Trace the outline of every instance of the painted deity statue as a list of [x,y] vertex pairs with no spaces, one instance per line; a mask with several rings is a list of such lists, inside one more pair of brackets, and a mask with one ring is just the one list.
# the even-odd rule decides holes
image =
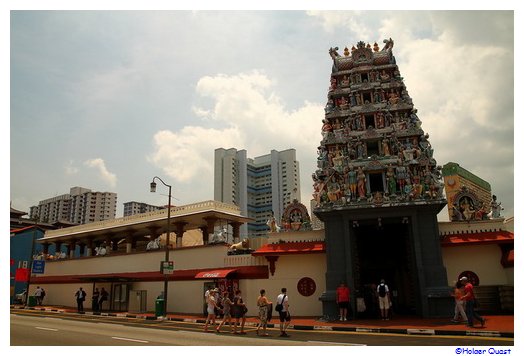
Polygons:
[[501,216],[500,214],[502,209],[504,209],[501,205],[501,203],[497,202],[497,198],[494,194],[492,197],[492,200],[490,204],[491,210],[491,217],[494,218],[500,218]]
[[392,196],[396,195],[396,179],[394,170],[392,166],[388,165],[386,176],[389,196],[390,195]]
[[359,167],[357,173],[357,185],[359,200],[365,198],[366,196],[366,176],[364,172],[363,171],[362,167]]
[[350,166],[349,167],[347,171],[347,179],[351,193],[352,198],[357,196],[357,172],[352,168],[354,167]]

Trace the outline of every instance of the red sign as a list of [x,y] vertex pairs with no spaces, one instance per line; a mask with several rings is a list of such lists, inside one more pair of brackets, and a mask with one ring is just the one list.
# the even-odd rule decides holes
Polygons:
[[16,270],[15,277],[15,281],[20,282],[27,282],[29,279],[29,269],[27,268],[17,268]]
[[308,277],[303,277],[305,278],[300,279],[298,283],[297,284],[297,289],[299,293],[303,296],[310,296],[314,294],[316,290],[316,285],[314,281],[314,280]]

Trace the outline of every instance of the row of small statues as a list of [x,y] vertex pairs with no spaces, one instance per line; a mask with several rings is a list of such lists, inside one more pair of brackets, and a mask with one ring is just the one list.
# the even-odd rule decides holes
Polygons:
[[454,203],[451,207],[452,212],[451,217],[451,221],[460,221],[481,220],[496,219],[501,217],[501,211],[505,209],[502,207],[500,202],[497,202],[497,197],[493,195],[488,209],[483,202],[480,202],[477,208],[473,203],[472,199],[465,197],[460,200],[458,204]]
[[333,91],[340,87],[348,87],[351,85],[355,85],[364,83],[383,82],[387,82],[392,79],[396,79],[400,80],[404,79],[400,76],[400,72],[398,70],[394,70],[392,74],[388,71],[384,70],[381,72],[376,70],[366,73],[353,73],[348,76],[344,75],[341,79],[337,80],[334,76],[330,80],[330,84],[329,91]]
[[[400,165],[404,163],[413,164],[417,164],[422,160],[424,161],[431,160],[433,155],[433,150],[428,140],[429,134],[422,135],[420,140],[416,137],[411,139],[407,138],[403,141],[398,139],[395,135],[387,135],[385,134],[380,142],[380,148],[377,147],[378,151],[378,155],[385,157],[397,157]],[[367,144],[358,138],[347,141],[347,144],[338,144],[318,147],[317,167],[322,170],[332,168],[339,172],[345,167],[355,160],[360,160],[369,158]]]
[[[345,46],[343,53],[345,57],[347,57],[354,53],[358,49],[366,48],[375,52],[383,51],[392,49],[394,45],[394,41],[390,38],[388,39],[384,39],[383,42],[385,44],[381,50],[377,42],[374,43],[373,47],[368,43],[361,41],[357,42],[357,47],[352,46],[351,51]],[[340,56],[338,53],[338,47],[333,47],[328,50],[330,55],[333,59]]]
[[[421,122],[416,114],[417,110],[413,109],[409,115],[405,111],[400,114],[397,110],[394,115],[388,110],[379,111],[375,113],[366,115],[362,114],[354,113],[344,119],[337,118],[333,119],[326,118],[322,120],[321,132],[323,139],[329,139],[331,135],[336,137],[339,139],[346,133],[354,131],[363,131],[369,129],[381,129],[390,127],[397,131],[399,131],[413,128],[417,129],[421,129]],[[373,118],[369,116],[373,114]],[[369,120],[365,120],[367,116]]]
[[[400,196],[404,199],[414,200],[415,199],[433,199],[442,197],[443,189],[441,178],[440,166],[430,168],[426,167],[422,174],[419,174],[417,167],[411,168],[403,166],[394,167],[389,164],[386,173],[386,186],[383,191],[388,199]],[[317,173],[313,174],[314,187],[313,197],[318,206],[328,203],[349,203],[353,201],[359,202],[364,200],[368,201],[370,197],[367,186],[367,176],[360,166],[356,170],[351,166],[347,166],[342,175],[334,172],[329,176],[324,176]]]
[[372,93],[350,93],[347,97],[343,95],[334,98],[330,95],[324,109],[326,115],[328,115],[342,111],[346,111],[353,107],[359,107],[363,105],[380,104],[387,109],[392,108],[400,104],[405,104],[410,106],[414,103],[405,90],[400,91],[400,95],[398,90],[392,89],[388,92],[382,89],[376,90]]

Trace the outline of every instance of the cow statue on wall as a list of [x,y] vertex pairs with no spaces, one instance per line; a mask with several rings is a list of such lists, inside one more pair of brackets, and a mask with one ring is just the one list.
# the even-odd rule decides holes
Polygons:
[[249,247],[249,240],[245,237],[243,240],[237,243],[231,245],[228,250],[228,255],[247,254],[251,253],[252,251]]

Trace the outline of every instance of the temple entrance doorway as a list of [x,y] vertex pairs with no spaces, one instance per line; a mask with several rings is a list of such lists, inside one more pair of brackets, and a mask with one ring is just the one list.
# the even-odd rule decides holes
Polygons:
[[376,291],[378,285],[383,278],[389,288],[392,301],[392,310],[394,314],[401,314],[405,315],[416,314],[417,281],[413,250],[411,243],[409,223],[402,223],[398,218],[393,221],[372,220],[364,221],[359,221],[359,226],[353,227],[356,241],[355,278],[355,288],[364,299],[366,306],[366,311],[360,315],[364,317],[374,318],[380,315]]

